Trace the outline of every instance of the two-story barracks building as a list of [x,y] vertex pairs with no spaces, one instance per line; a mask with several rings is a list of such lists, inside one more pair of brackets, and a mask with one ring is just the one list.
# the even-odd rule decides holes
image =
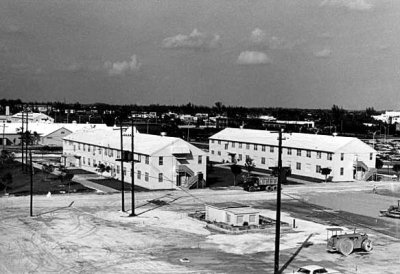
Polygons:
[[[146,134],[141,134],[136,131],[134,134],[134,154],[135,164],[133,176],[134,175],[134,184],[149,189],[172,189],[178,187],[183,187],[200,186],[206,178],[206,161],[207,153],[179,138]],[[67,166],[75,166],[90,171],[97,172],[101,163],[108,169],[101,174],[120,180],[123,171],[125,182],[131,183],[132,179],[131,175],[132,161],[123,162],[123,168],[121,168],[121,151],[120,130],[116,128],[112,129],[100,130],[95,129],[78,131],[67,136],[63,140],[63,152],[64,164]],[[131,141],[132,143],[131,129],[128,128],[123,134],[123,143],[124,159],[132,159]]]
[[[376,151],[368,145],[356,138],[348,137],[293,133],[283,133],[282,150],[282,165],[291,167],[292,175],[324,180],[325,176],[321,174],[321,168],[330,168],[331,172],[328,178],[332,181],[342,181],[365,180],[375,172]],[[246,157],[252,158],[256,168],[267,170],[277,166],[278,162],[278,132],[274,132],[263,130],[254,130],[239,128],[227,128],[217,133],[209,138],[209,157],[210,161],[219,162],[237,162],[238,165],[244,166]]]

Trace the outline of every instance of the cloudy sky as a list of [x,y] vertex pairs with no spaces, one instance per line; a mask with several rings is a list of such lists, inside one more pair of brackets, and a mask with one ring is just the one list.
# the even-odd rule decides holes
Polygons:
[[85,103],[100,102],[134,104],[182,104],[191,103],[212,106],[217,100],[226,105],[273,107],[329,108],[334,104],[350,109],[362,109],[373,106],[377,109],[400,109],[400,0],[394,0],[22,0],[0,0],[0,98],[19,98],[23,100],[80,102]]

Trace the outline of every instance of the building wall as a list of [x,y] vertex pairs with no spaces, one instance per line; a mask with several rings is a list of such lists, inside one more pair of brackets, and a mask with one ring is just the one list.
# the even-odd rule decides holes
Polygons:
[[[143,155],[135,154],[135,160],[136,160],[134,172],[134,184],[150,189],[169,189],[176,188],[177,176],[176,168],[179,162],[175,156],[170,153],[166,149],[158,152],[154,155]],[[83,169],[95,172],[97,168],[94,164],[98,165],[102,163],[107,166],[111,166],[111,171],[102,173],[106,176],[111,176],[116,179],[121,180],[121,162],[115,159],[121,159],[119,149],[115,148],[102,147],[76,142],[71,142],[64,139],[63,144],[63,154],[80,156],[80,158],[68,157],[67,166],[73,165],[78,166]],[[206,179],[206,154],[202,155],[202,163],[198,164],[198,157],[189,157],[184,163],[196,174],[201,171]],[[131,172],[132,167],[130,162],[124,162],[123,165],[125,171],[124,176],[124,181],[128,183],[132,183]],[[162,162],[159,161],[162,156]]]
[[[230,212],[229,209],[220,209],[212,206],[206,205],[206,220],[212,222],[218,222],[225,223],[231,225],[238,226],[242,226],[246,222],[250,225],[258,225],[259,223],[259,213],[242,213],[244,214]],[[250,220],[250,216],[253,216],[253,220]]]
[[69,130],[64,128],[61,128],[45,136],[41,137],[40,142],[40,144],[44,145],[53,146],[62,146],[63,144],[62,139],[68,135],[72,133],[73,132]]
[[[323,151],[310,150],[285,147],[283,140],[282,159],[282,166],[291,166],[292,174],[324,180],[325,176],[320,173],[320,168],[330,168],[332,171],[328,177],[333,177],[331,181],[354,181],[353,166],[355,160],[363,161],[368,167],[375,167],[375,160],[376,154],[367,152],[364,148],[360,148],[360,153],[355,154],[353,151],[358,149],[351,146],[342,148],[339,152],[334,153]],[[234,142],[232,141],[216,140],[210,139],[209,146],[209,155],[210,161],[221,162],[232,162],[232,153],[236,153],[235,158],[239,165],[244,165],[246,157],[252,158],[256,168],[265,169],[270,169],[277,166],[278,158],[278,147],[276,146],[245,143]],[[297,154],[300,149],[300,155]]]

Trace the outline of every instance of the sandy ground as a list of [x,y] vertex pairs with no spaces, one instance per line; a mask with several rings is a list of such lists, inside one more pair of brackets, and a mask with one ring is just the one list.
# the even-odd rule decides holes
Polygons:
[[[0,273],[219,273],[272,273],[274,253],[274,233],[260,233],[236,235],[217,234],[206,229],[204,223],[186,216],[191,212],[204,209],[204,202],[238,201],[251,204],[262,204],[263,200],[274,201],[276,194],[263,192],[249,193],[238,190],[194,190],[188,194],[182,191],[137,193],[136,198],[136,217],[128,217],[127,213],[119,211],[121,207],[120,194],[101,195],[95,194],[38,196],[34,197],[34,217],[29,217],[29,197],[0,197]],[[380,218],[378,212],[397,200],[395,198],[371,194],[372,184],[349,184],[293,186],[284,189],[284,203],[293,197],[331,208],[330,213],[337,214],[341,211],[368,217],[367,221],[371,230],[364,228],[374,241],[375,247],[372,253],[354,253],[347,257],[326,252],[326,228],[331,226],[325,221],[310,220],[308,213],[302,214],[285,210],[282,215],[282,220],[291,224],[296,217],[296,226],[291,233],[284,233],[281,238],[281,266],[291,261],[285,272],[290,273],[299,266],[310,264],[318,264],[339,270],[343,273],[400,273],[400,261],[398,257],[400,233],[391,237],[379,232],[378,223],[374,226],[374,218]],[[275,210],[267,206],[261,209],[261,214],[275,219]],[[166,201],[170,205],[159,207],[147,201],[157,199]],[[298,256],[292,257],[302,244],[310,235],[309,244],[298,252]],[[395,230],[400,226],[398,220],[388,220]],[[126,193],[126,207],[130,208],[130,194]],[[390,183],[381,183],[380,187],[395,187]],[[352,231],[352,225],[341,226],[347,231]],[[188,258],[190,262],[180,262],[181,258]],[[316,209],[304,207],[304,210],[317,211]]]

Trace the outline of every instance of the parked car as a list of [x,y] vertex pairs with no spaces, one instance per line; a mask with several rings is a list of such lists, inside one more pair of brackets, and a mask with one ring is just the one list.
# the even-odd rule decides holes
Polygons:
[[341,273],[333,269],[329,269],[321,266],[315,265],[308,265],[306,266],[301,267],[295,272],[293,273],[298,274],[339,274]]

